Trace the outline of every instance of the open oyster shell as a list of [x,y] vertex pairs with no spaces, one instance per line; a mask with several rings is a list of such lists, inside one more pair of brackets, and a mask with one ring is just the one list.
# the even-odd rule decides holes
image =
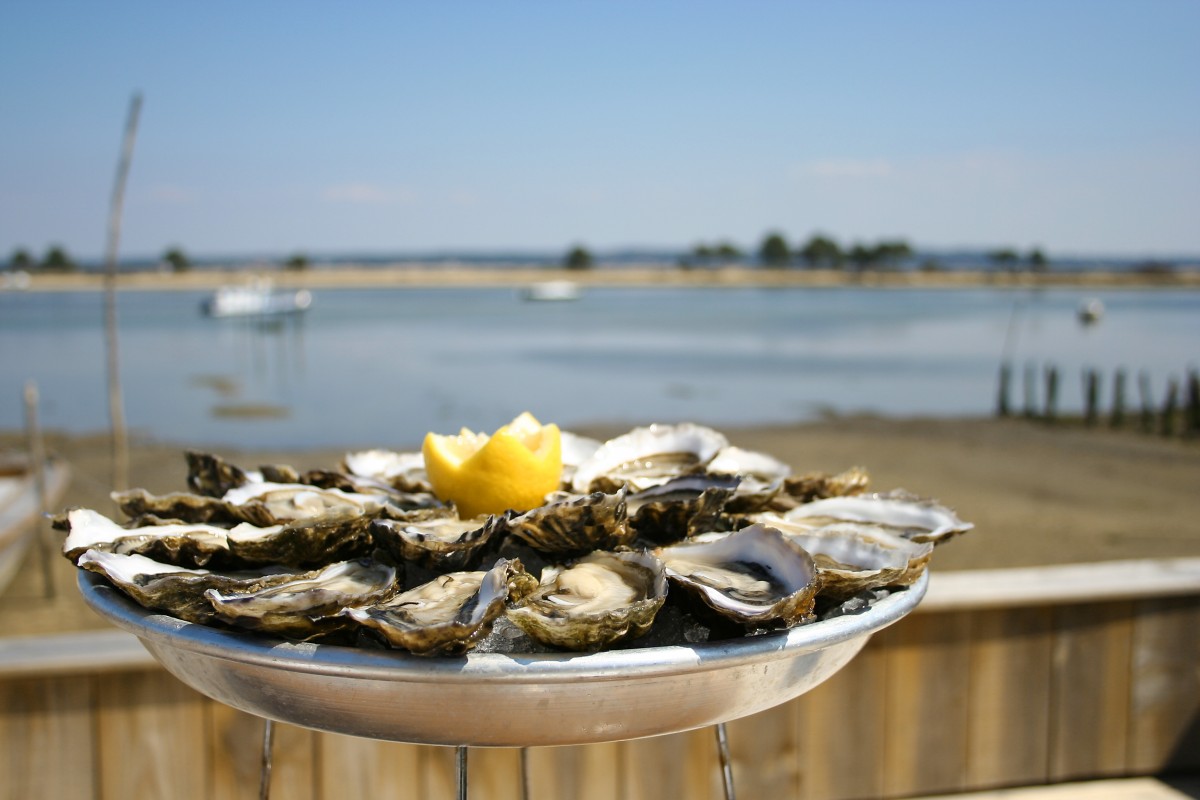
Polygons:
[[973,525],[958,518],[954,511],[932,500],[921,499],[903,492],[827,498],[806,503],[784,513],[786,519],[795,521],[804,520],[843,521],[870,523],[886,527],[901,536],[920,542],[930,541],[939,543],[954,535],[972,529]]
[[664,563],[668,579],[674,584],[690,592],[706,606],[726,618],[750,628],[790,627],[811,617],[820,581],[812,556],[788,540],[777,530],[756,524],[713,540],[681,543],[654,551]]
[[399,560],[410,561],[437,571],[461,570],[470,566],[476,561],[476,557],[493,539],[501,527],[497,518],[492,516],[462,521],[452,509],[431,514],[415,514],[405,519],[379,519],[371,523],[370,534],[375,544]]
[[522,597],[536,586],[536,580],[525,571],[518,560],[499,559],[489,571],[448,573],[420,586],[398,594],[379,604],[345,608],[341,613],[359,625],[376,633],[390,646],[405,649],[420,655],[453,655],[467,652],[489,633],[495,619],[501,615],[510,596]]
[[571,497],[547,504],[518,515],[501,518],[498,524],[507,534],[524,542],[539,553],[558,556],[577,555],[596,550],[612,549],[631,543],[634,533],[628,523],[626,505],[626,492],[623,488],[612,494],[596,492],[580,497]]
[[[193,567],[204,567],[215,561],[217,565],[229,561],[231,556],[230,531],[224,528],[200,523],[149,525],[127,529],[93,509],[71,509],[66,516],[69,532],[63,543],[63,554],[75,563],[85,551],[93,549],[125,555],[138,554],[164,563]],[[277,532],[282,526],[276,526],[266,531]]]
[[619,641],[639,637],[649,628],[666,599],[667,585],[663,563],[651,554],[640,552],[597,552],[584,557],[569,567],[544,569],[540,587],[508,612],[508,618],[533,638],[549,646],[578,651],[599,650]]
[[384,482],[401,491],[415,493],[433,493],[425,468],[422,452],[400,452],[378,449],[346,453],[341,464],[347,474],[368,478]]
[[588,458],[577,466],[572,483],[575,492],[582,493],[597,491],[613,492],[625,485],[635,492],[660,484],[680,475],[700,471],[728,442],[724,436],[713,429],[691,423],[675,425],[654,425],[638,428],[604,443]]
[[384,600],[399,589],[396,567],[374,561],[357,560],[336,563],[317,570],[292,576],[286,581],[247,590],[209,588],[203,593],[219,619],[233,625],[296,639],[306,639],[326,634],[349,623],[345,618],[336,616],[341,609],[351,605],[366,605]]
[[695,474],[675,478],[630,496],[627,502],[632,527],[644,540],[658,544],[668,544],[703,531],[724,530],[728,529],[723,516],[727,502],[735,493],[740,481],[739,477],[724,475]]

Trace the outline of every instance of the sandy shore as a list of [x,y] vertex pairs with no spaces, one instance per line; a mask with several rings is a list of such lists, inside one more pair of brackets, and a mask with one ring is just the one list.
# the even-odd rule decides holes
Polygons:
[[[1127,272],[1027,273],[1000,273],[973,271],[894,272],[872,271],[864,273],[836,270],[725,268],[684,270],[634,266],[618,268],[570,271],[533,266],[501,269],[482,269],[456,264],[369,266],[351,265],[295,271],[270,271],[270,276],[278,287],[318,289],[401,287],[518,287],[546,280],[572,280],[584,286],[809,287],[863,286],[929,288],[1009,287],[1200,288],[1200,269],[1181,269],[1161,276]],[[121,290],[212,290],[223,284],[243,282],[256,272],[249,270],[205,270],[180,273],[137,272],[119,275],[118,286]],[[104,288],[101,274],[33,274],[30,291],[84,291]]]
[[[887,420],[855,418],[778,428],[754,428],[726,431],[737,445],[773,452],[799,471],[819,470],[837,472],[854,465],[867,468],[875,490],[900,488],[944,500],[977,528],[945,545],[934,555],[935,570],[966,570],[1122,559],[1200,556],[1200,504],[1194,489],[1200,482],[1200,443],[1143,435],[1128,431],[1092,430],[1066,425],[1055,427],[1019,420]],[[48,603],[37,552],[31,551],[24,571],[0,600],[0,630],[10,633],[87,628],[100,624],[83,606],[73,585],[75,569],[56,554],[52,560],[57,598]],[[72,463],[74,478],[62,506],[83,506],[114,513],[107,495],[110,476],[108,438],[50,436],[49,448]],[[159,493],[184,489],[186,469],[180,448],[166,445],[134,445],[132,453],[132,484]],[[236,464],[290,463],[301,469],[334,466],[341,451],[273,452],[220,452]],[[578,431],[603,438],[624,431],[616,428]],[[0,447],[22,444],[19,435],[0,435]]]

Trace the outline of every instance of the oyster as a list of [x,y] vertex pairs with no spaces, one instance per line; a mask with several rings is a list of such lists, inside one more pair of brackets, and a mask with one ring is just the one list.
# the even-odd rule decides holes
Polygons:
[[931,500],[924,500],[901,492],[829,498],[806,503],[786,512],[783,516],[789,520],[829,520],[871,523],[887,527],[905,538],[920,542],[930,541],[940,543],[955,534],[970,530],[974,526],[958,518],[954,511]]
[[811,617],[820,581],[813,559],[803,549],[789,541],[777,530],[756,524],[710,541],[686,542],[655,550],[664,563],[669,580],[696,596],[703,604],[724,617],[750,628],[789,627]]
[[188,465],[187,482],[190,489],[197,494],[212,497],[221,497],[227,492],[254,480],[262,480],[262,476],[250,473],[228,462],[216,455],[194,451],[188,451],[184,454]]
[[421,452],[397,452],[379,449],[346,453],[342,462],[343,468],[348,474],[382,481],[402,491],[432,493],[432,488],[425,471],[424,458]]
[[396,595],[382,603],[345,608],[341,613],[361,626],[378,634],[388,645],[422,655],[452,655],[466,653],[490,632],[494,620],[502,614],[508,599],[522,597],[536,586],[536,580],[526,572],[518,560],[499,559],[489,571],[448,573],[422,585]]
[[647,553],[631,552],[606,553],[598,552],[589,555],[567,568],[544,569],[540,587],[508,612],[508,618],[533,638],[547,645],[572,650],[599,650],[616,642],[641,636],[650,626],[666,599],[667,584],[662,561]]
[[200,624],[208,623],[215,618],[214,610],[203,594],[208,588],[226,591],[252,591],[287,581],[293,576],[288,574],[252,575],[240,577],[218,573],[203,569],[190,569],[161,563],[141,555],[127,555],[87,549],[79,558],[77,566],[103,575],[119,589],[146,608],[164,611],[183,620]]
[[764,514],[753,517],[755,521],[777,529],[812,556],[823,579],[821,595],[840,601],[866,589],[885,586],[903,586],[912,584],[925,569],[934,549],[933,542],[917,542],[897,536],[880,527],[862,523],[844,522],[813,528],[803,524],[808,521],[792,522],[778,515]]
[[697,474],[675,478],[630,496],[628,506],[632,527],[643,539],[660,544],[667,544],[703,531],[724,530],[728,528],[723,517],[726,502],[733,496],[740,482],[737,476]]
[[665,482],[673,477],[703,470],[704,466],[729,443],[722,434],[710,428],[690,423],[675,425],[654,425],[638,428],[604,443],[576,469],[571,485],[578,494],[596,491],[614,492],[622,486],[628,486],[631,491],[639,491]]
[[[231,551],[228,529],[204,524],[165,524],[126,528],[97,512],[89,509],[73,509],[66,514],[69,532],[63,543],[63,554],[75,563],[85,551],[94,549],[120,554],[137,554],[170,564],[203,567],[212,562],[218,564],[228,561]],[[266,531],[279,531],[277,526]]]
[[631,543],[634,534],[628,523],[626,507],[626,491],[621,489],[612,494],[597,492],[581,497],[570,497],[552,502],[518,515],[502,517],[499,524],[508,534],[524,542],[539,553],[558,555],[577,555],[595,550],[611,549]]
[[398,589],[396,568],[390,565],[366,560],[354,560],[335,563],[318,570],[291,576],[285,581],[250,590],[208,589],[203,593],[219,619],[233,625],[296,639],[306,639],[331,632],[348,624],[348,620],[336,615],[342,608],[352,605],[364,605],[384,600]]
[[786,510],[799,504],[825,498],[859,495],[867,490],[870,480],[867,471],[860,467],[852,467],[834,476],[824,472],[812,472],[785,478],[783,490],[774,500],[772,504],[778,510]]
[[370,534],[375,544],[399,560],[410,561],[438,571],[461,570],[471,565],[477,555],[493,538],[500,527],[496,517],[485,517],[462,521],[452,509],[434,514],[418,514],[406,519],[378,519],[371,523]]
[[580,464],[589,459],[601,446],[601,442],[591,438],[582,436],[563,430],[560,434],[560,441],[563,470],[561,478],[564,487],[571,487],[575,473]]

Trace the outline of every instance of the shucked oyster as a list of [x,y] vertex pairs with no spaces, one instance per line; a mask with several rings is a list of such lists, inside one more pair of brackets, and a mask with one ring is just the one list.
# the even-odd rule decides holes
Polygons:
[[502,613],[508,599],[522,597],[536,586],[536,580],[525,571],[518,560],[499,559],[488,572],[456,572],[443,575],[425,584],[396,595],[383,603],[347,608],[340,612],[365,628],[376,632],[389,646],[405,649],[419,655],[453,655],[467,652],[489,633],[495,619]]
[[425,469],[424,458],[421,452],[399,452],[377,449],[346,453],[342,463],[346,472],[352,475],[374,479],[385,482],[399,490],[407,492],[433,492]]
[[724,617],[751,628],[791,626],[810,617],[820,583],[813,559],[800,547],[790,542],[777,530],[756,524],[711,541],[686,542],[655,550],[663,562],[670,581],[692,593],[707,606]]
[[648,629],[666,598],[667,586],[662,562],[650,554],[633,552],[608,553],[598,552],[587,556],[568,568],[548,568],[544,570],[539,588],[508,612],[508,617],[530,636],[545,644],[571,650],[597,650],[619,641],[640,636]]
[[459,570],[469,567],[476,557],[498,532],[500,525],[496,517],[485,517],[462,521],[451,508],[443,512],[429,513],[421,512],[404,519],[378,519],[371,523],[370,534],[376,545],[400,560],[411,561],[431,569],[442,571]]
[[[72,509],[66,516],[69,533],[63,544],[63,555],[75,562],[84,552],[92,549],[121,554],[139,554],[165,563],[196,567],[203,567],[214,561],[218,564],[229,559],[231,552],[228,529],[200,523],[151,525],[129,529],[90,509]],[[239,528],[251,528],[256,531],[277,532],[281,526],[267,529],[259,529],[244,523]]]
[[585,496],[552,502],[518,515],[501,518],[498,525],[508,534],[521,540],[540,553],[556,555],[577,555],[596,550],[611,549],[630,543],[634,534],[628,523],[626,507],[626,491],[622,489],[612,494],[597,492]]
[[694,474],[678,477],[630,496],[627,502],[632,528],[645,540],[659,544],[668,544],[702,531],[722,530],[727,529],[722,517],[727,501],[733,496],[740,483],[740,477],[725,475]]
[[296,639],[304,639],[329,632],[346,624],[345,618],[335,616],[342,608],[352,605],[365,605],[383,600],[398,589],[396,567],[364,559],[334,563],[321,569],[292,576],[286,581],[250,590],[208,589],[203,593],[221,620],[234,625]]
[[674,425],[653,425],[633,430],[606,442],[577,467],[572,483],[574,490],[579,493],[598,491],[613,492],[625,485],[635,492],[663,483],[673,477],[701,470],[729,442],[722,434],[710,428],[690,423]]
[[834,520],[871,523],[887,527],[905,538],[920,542],[930,541],[939,543],[953,535],[970,530],[974,525],[963,521],[950,509],[931,500],[923,500],[904,493],[892,493],[830,498],[806,503],[788,511],[783,515],[790,520]]

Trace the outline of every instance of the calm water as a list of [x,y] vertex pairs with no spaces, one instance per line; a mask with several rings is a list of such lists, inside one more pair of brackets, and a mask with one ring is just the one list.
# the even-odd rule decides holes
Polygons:
[[[994,410],[997,369],[1006,347],[1018,367],[1056,363],[1063,371],[1060,407],[1068,411],[1082,406],[1080,370],[1089,365],[1110,374],[1118,366],[1149,373],[1156,397],[1162,397],[1168,379],[1200,364],[1200,292],[1174,291],[973,290],[935,291],[850,289],[593,289],[574,303],[524,303],[512,289],[319,291],[307,315],[271,325],[201,317],[199,293],[124,293],[119,299],[121,370],[128,424],[139,433],[180,444],[233,447],[400,446],[418,443],[426,430],[492,429],[525,409],[561,425],[689,419],[724,426],[809,420],[828,412],[909,416],[988,415]],[[21,387],[31,377],[40,385],[44,427],[79,432],[106,429],[108,420],[101,294],[0,294],[0,429],[22,426]],[[1100,324],[1085,329],[1076,321],[1075,308],[1087,297],[1101,297],[1108,310]],[[1137,404],[1134,380],[1128,402]],[[1020,403],[1020,380],[1012,397]]]

